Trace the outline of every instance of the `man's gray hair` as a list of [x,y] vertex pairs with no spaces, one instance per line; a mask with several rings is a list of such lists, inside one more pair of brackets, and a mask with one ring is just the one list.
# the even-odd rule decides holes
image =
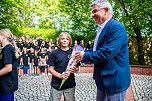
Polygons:
[[93,5],[97,5],[101,8],[108,8],[110,12],[111,15],[115,14],[113,13],[113,9],[112,6],[108,0],[98,0],[94,1],[91,5],[92,8]]

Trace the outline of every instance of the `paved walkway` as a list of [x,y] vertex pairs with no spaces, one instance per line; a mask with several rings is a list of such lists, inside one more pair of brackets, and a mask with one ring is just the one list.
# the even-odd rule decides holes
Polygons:
[[[50,81],[47,76],[39,76],[31,77],[27,76],[25,77],[20,77],[19,80],[19,87],[18,91],[15,92],[15,101],[49,101],[50,91],[49,92],[50,86]],[[79,73],[81,74],[76,74],[76,80],[77,84],[76,89],[76,101],[95,101],[96,92],[96,88],[94,80],[92,78],[92,74],[90,73]],[[135,101],[152,101],[152,76],[134,75],[132,75],[132,88],[134,95]],[[130,100],[125,100],[128,101]]]
[[152,76],[138,75],[132,75],[132,88],[135,100],[136,101],[152,101]]

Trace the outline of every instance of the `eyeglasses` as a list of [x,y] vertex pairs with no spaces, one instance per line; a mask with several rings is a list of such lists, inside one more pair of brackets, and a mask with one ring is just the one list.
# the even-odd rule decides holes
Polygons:
[[100,8],[98,9],[94,9],[92,12],[92,14],[96,13],[101,10],[105,8]]
[[92,14],[97,13],[99,10],[100,12],[100,9],[96,10],[98,9],[94,9],[92,12]]

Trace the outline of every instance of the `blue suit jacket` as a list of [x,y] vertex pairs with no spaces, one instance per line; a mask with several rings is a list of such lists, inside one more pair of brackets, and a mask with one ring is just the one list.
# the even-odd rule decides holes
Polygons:
[[120,92],[126,90],[129,86],[131,81],[130,76],[129,56],[128,51],[128,38],[124,26],[112,18],[111,18],[107,23],[102,31],[100,35],[97,43],[97,47],[96,51],[93,52],[92,50],[86,51],[84,55],[84,59],[85,61],[89,61],[94,63],[94,73],[93,78],[94,78],[98,89],[105,93],[110,94],[112,94]]

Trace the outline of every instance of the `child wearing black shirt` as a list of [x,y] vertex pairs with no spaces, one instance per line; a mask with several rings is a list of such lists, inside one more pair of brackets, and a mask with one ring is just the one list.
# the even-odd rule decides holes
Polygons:
[[24,42],[23,42],[21,37],[19,37],[18,40],[17,44],[16,42],[18,49],[19,47],[20,51],[22,51],[24,44]]
[[2,53],[1,51],[2,56],[0,60],[0,101],[14,101],[14,93],[18,88],[18,75],[17,70],[18,62],[17,57],[18,57],[16,53],[17,45],[16,47],[15,42],[13,38],[13,35],[9,29],[4,29],[0,30],[0,44],[1,44],[3,48],[2,49]]
[[24,48],[27,48],[28,53],[31,47],[31,45],[28,38],[26,38],[26,41],[24,45]]
[[[63,93],[64,97],[64,100],[67,101],[75,101],[75,88],[76,84],[75,81],[74,72],[75,72],[79,69],[77,68],[70,68],[70,70],[69,70],[71,74],[70,74],[66,72],[65,73],[66,69],[69,59],[69,55],[71,55],[72,51],[72,49],[70,47],[72,43],[72,39],[70,35],[66,32],[62,32],[59,37],[58,42],[58,44],[60,48],[55,50],[50,54],[48,63],[50,67],[49,66],[49,71],[50,71],[52,75],[51,88],[51,96],[50,98],[54,101],[60,101],[61,96]],[[62,79],[66,79],[66,81],[62,87],[60,90],[59,88],[62,81]]]
[[34,57],[35,53],[34,55],[34,49],[32,48],[30,48],[30,52],[28,53],[29,57],[29,63],[30,75],[33,75],[34,77]]
[[40,70],[42,75],[45,75],[45,71],[46,63],[46,54],[43,47],[42,49],[41,47],[41,52],[39,54],[39,60]]
[[29,61],[29,54],[27,53],[27,49],[25,48],[23,48],[23,52],[21,57],[23,60],[23,67],[24,75],[28,75]]
[[33,46],[32,49],[33,47],[35,51],[39,51],[38,41],[35,41]]
[[43,39],[42,40],[42,35],[39,35],[37,42],[38,40],[38,46],[40,47],[42,43]]
[[37,53],[39,52],[35,51],[34,54],[34,73],[35,75],[39,75],[40,74],[39,71],[38,64],[39,58]]
[[53,48],[49,47],[46,53],[46,65],[47,63],[46,70],[47,74],[50,75],[50,72],[48,70],[49,65],[48,62],[49,57],[52,51],[52,49]]

